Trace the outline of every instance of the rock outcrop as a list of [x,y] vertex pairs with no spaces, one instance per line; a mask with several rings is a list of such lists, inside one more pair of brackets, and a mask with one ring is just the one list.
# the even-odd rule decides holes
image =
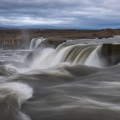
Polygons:
[[120,44],[115,44],[117,45],[111,44],[103,44],[101,50],[101,55],[107,62],[105,63],[108,63],[108,66],[116,65],[116,64],[120,63]]
[[47,38],[46,41],[49,45],[55,48],[57,47],[62,43],[67,41],[67,38],[54,37],[50,37],[52,38]]
[[114,35],[114,30],[113,30],[109,28],[101,30],[100,30],[97,35],[99,39],[103,38],[107,38],[115,36]]

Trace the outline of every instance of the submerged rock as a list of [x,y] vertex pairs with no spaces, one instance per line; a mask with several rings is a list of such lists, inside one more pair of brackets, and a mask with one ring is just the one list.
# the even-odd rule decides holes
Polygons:
[[115,65],[119,63],[120,61],[120,44],[115,44],[117,45],[111,44],[107,43],[109,44],[103,44],[101,50],[101,55],[107,62],[109,67],[109,65]]

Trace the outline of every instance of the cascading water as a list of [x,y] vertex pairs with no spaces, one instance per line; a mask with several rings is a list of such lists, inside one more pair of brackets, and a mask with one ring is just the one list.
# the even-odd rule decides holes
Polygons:
[[[102,45],[105,41],[105,39],[103,40],[96,39],[69,41],[58,46],[56,49],[52,48],[47,48],[42,44],[38,47],[42,47],[32,51],[40,42],[34,39],[31,42],[31,50],[27,51],[25,50],[19,51],[21,50],[6,50],[8,51],[3,50],[0,54],[0,60],[9,60],[15,60],[20,62],[22,58],[25,58],[28,53],[31,52],[29,55],[31,55],[28,61],[30,66],[26,67],[26,63],[18,64],[20,66],[16,67],[13,65],[0,65],[0,120],[63,120],[120,120],[120,72],[120,65],[118,64],[112,67],[108,66],[106,68],[106,63],[101,56],[101,52],[103,46]],[[110,42],[114,41],[118,44],[119,40],[115,38],[106,40]],[[118,54],[117,54],[117,59],[119,62]],[[115,46],[109,45],[115,48]],[[106,45],[103,47],[106,48]],[[119,48],[119,46],[116,47]]]
[[32,70],[34,67],[34,69],[39,68],[37,67],[44,69],[42,68],[47,68],[52,67],[64,62],[65,63],[69,63],[74,65],[77,64],[85,65],[89,66],[100,67],[98,68],[103,67],[105,66],[102,60],[101,58],[100,60],[99,54],[100,48],[101,50],[101,45],[90,45],[92,46],[77,44],[75,45],[71,45],[66,47],[62,47],[62,45],[61,45],[56,49],[51,48],[47,49],[49,48],[44,49],[40,56],[37,57],[33,62],[31,66]]
[[98,45],[96,49],[94,50],[93,50],[84,63],[84,65],[90,66],[99,67],[100,68],[105,67],[105,62],[104,62],[102,58],[101,60],[99,53],[101,50],[101,45]]
[[39,38],[33,38],[31,41],[29,49],[32,50],[34,50],[41,42],[45,40],[45,39],[41,37]]

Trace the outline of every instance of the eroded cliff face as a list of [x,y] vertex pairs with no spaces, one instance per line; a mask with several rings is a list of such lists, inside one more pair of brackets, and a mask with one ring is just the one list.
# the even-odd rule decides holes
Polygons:
[[31,38],[0,38],[0,48],[5,49],[22,49],[29,48],[30,42],[31,42]]
[[[61,43],[60,41],[61,38],[68,39],[76,40],[77,39],[85,38],[89,39],[94,38],[106,38],[111,37],[115,35],[120,35],[120,29],[113,30],[113,29],[94,30],[75,30],[69,29],[71,30],[50,29],[26,29],[22,30],[18,29],[0,29],[0,47],[2,47],[4,49],[20,49],[29,48],[30,43],[32,38],[35,38],[42,37],[50,40],[50,43],[54,45],[55,46],[59,45]],[[60,40],[56,40],[57,39],[58,39]]]
[[4,48],[15,48],[20,46],[21,44],[21,39],[10,38],[6,38],[1,40],[0,39],[1,46]]

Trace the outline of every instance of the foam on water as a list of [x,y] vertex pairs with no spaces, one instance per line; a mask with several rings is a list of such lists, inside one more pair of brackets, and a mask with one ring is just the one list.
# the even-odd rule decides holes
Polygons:
[[24,83],[18,82],[8,82],[3,81],[0,85],[0,119],[3,120],[9,120],[7,119],[14,120],[30,120],[30,117],[26,115],[20,111],[22,103],[23,103],[27,100],[31,98],[33,94],[33,89],[28,85]]
[[[82,43],[75,41],[71,41],[67,43],[60,45],[57,49],[49,48],[44,48],[38,56],[36,54],[35,58],[30,61],[30,66],[21,68],[17,68],[12,65],[4,65],[0,66],[0,120],[31,120],[48,120],[57,120],[55,119],[64,120],[74,120],[72,119],[81,120],[113,120],[120,120],[120,106],[119,101],[120,91],[119,86],[120,88],[120,66],[118,65],[111,67],[105,68],[105,63],[103,59],[99,55],[101,48],[101,44],[96,44],[104,41],[96,39],[96,43],[94,42],[95,40],[83,40]],[[108,40],[112,41],[115,37]],[[34,90],[34,96],[32,95]],[[118,37],[115,39],[120,39]]]
[[10,83],[5,83],[0,85],[0,99],[3,99],[7,97],[8,96],[13,99],[17,99],[17,100],[19,104],[20,105],[27,100],[32,97],[33,91],[33,89],[31,87],[24,83],[16,82],[12,82]]

